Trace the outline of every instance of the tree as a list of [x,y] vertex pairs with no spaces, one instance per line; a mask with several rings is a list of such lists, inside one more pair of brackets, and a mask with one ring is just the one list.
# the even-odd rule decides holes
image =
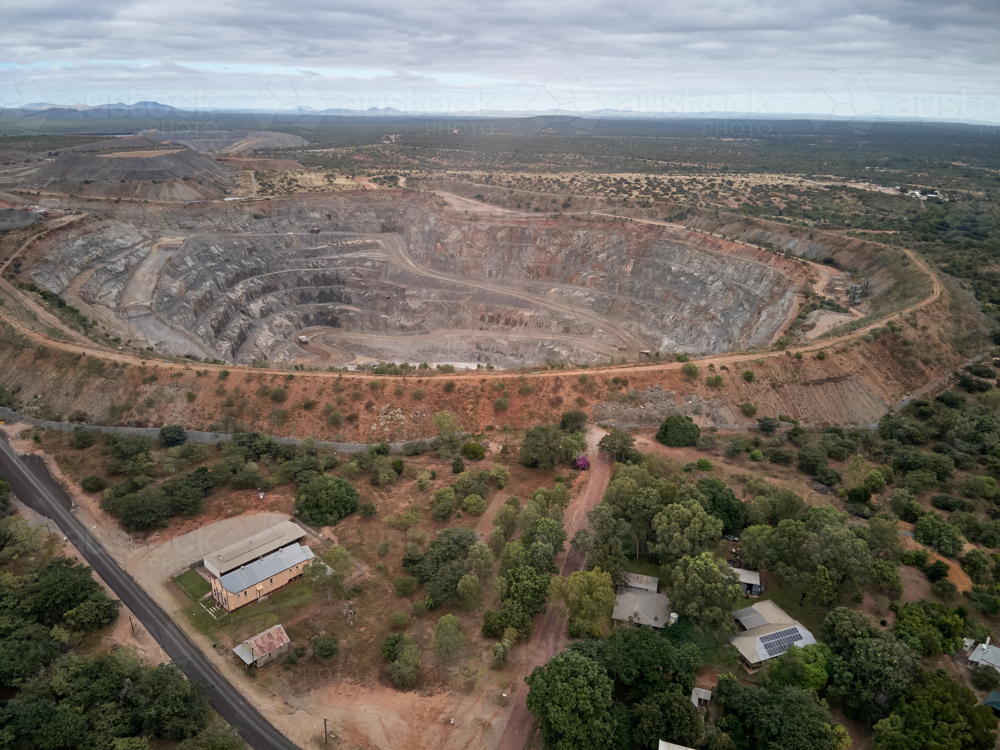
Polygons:
[[654,549],[662,564],[666,565],[683,557],[697,555],[710,548],[722,534],[723,521],[707,513],[698,499],[688,499],[668,506],[653,518],[653,527],[657,539]]
[[319,527],[336,524],[340,519],[355,511],[359,503],[358,493],[350,482],[342,478],[319,475],[311,479],[299,492],[296,498],[296,511],[302,520],[310,525]]
[[481,581],[486,580],[492,575],[495,558],[493,553],[487,545],[481,541],[475,543],[469,548],[468,555],[468,561],[474,573]]
[[528,467],[551,471],[558,464],[573,457],[567,454],[564,435],[555,427],[550,425],[545,425],[532,428],[526,434],[520,446],[520,454],[522,462]]
[[563,601],[566,606],[569,618],[569,637],[602,637],[609,627],[616,600],[616,596],[611,576],[599,568],[588,571],[575,571],[567,578],[560,576],[554,577],[550,586],[550,599]]
[[598,664],[577,652],[570,650],[559,653],[543,666],[536,667],[526,679],[529,689],[526,701],[527,707],[540,723],[544,744],[549,750],[606,750],[612,743],[614,735],[614,724],[612,716],[612,681]]
[[183,426],[179,425],[168,425],[160,428],[159,433],[159,440],[162,446],[167,448],[182,445],[187,441],[187,436]]
[[435,644],[441,658],[449,659],[458,655],[464,647],[464,639],[461,633],[458,620],[454,615],[448,614],[439,619],[435,629]]
[[443,458],[450,457],[457,452],[460,445],[459,427],[453,416],[447,410],[433,414],[433,422],[439,433],[431,440],[431,447]]
[[723,521],[723,533],[733,534],[741,528],[743,520],[743,503],[737,499],[731,489],[721,480],[714,478],[702,478],[696,483],[697,489],[708,500],[707,510],[713,515]]
[[479,577],[474,574],[470,573],[465,575],[459,580],[457,588],[458,595],[463,605],[467,609],[473,609],[478,606],[482,598],[482,588]]
[[870,519],[868,529],[868,543],[872,557],[896,562],[901,559],[903,552],[899,534],[898,520],[892,517],[879,515]]
[[[247,744],[239,735],[236,729],[217,716],[203,729],[196,735],[179,744],[177,750],[246,750]],[[113,745],[111,750],[127,750],[117,746]]]
[[657,441],[671,447],[682,447],[694,445],[700,435],[700,429],[689,416],[676,414],[670,416],[660,424],[656,437]]
[[762,433],[770,435],[776,432],[780,425],[780,421],[778,419],[771,417],[762,417],[758,419],[757,427]]
[[971,750],[988,750],[994,747],[998,721],[989,707],[980,704],[970,689],[957,683],[943,671],[936,673],[921,671],[903,699],[898,703],[889,716],[874,725],[874,750],[908,750],[912,748],[931,748]]
[[724,561],[718,559],[710,552],[705,551],[694,557],[684,557],[679,560],[671,575],[670,590],[671,607],[680,614],[702,623],[710,628],[733,628],[732,611],[740,600],[740,587],[738,577]]
[[767,688],[740,684],[733,675],[720,675],[715,694],[727,717],[737,718],[748,740],[748,746],[766,750],[797,748],[813,750],[846,750],[850,745],[850,737],[844,727],[834,724],[829,709],[818,701],[815,693],[795,686],[773,685]]
[[825,688],[829,680],[829,675],[833,656],[828,646],[819,642],[802,648],[792,645],[782,654],[771,661],[768,671],[768,679],[776,685],[795,686],[810,690],[818,693]]
[[145,673],[125,698],[125,705],[131,716],[134,732],[161,738],[176,740],[185,739],[198,732],[207,723],[208,703],[202,682],[187,679],[179,667],[172,664],[162,664]]
[[799,457],[798,466],[800,470],[809,475],[813,476],[821,469],[826,468],[828,464],[826,452],[820,444],[811,443],[802,447],[799,452]]
[[600,452],[611,457],[614,462],[623,463],[627,461],[634,449],[635,439],[625,431],[613,426],[608,433],[602,437],[598,444],[599,453]]
[[344,548],[339,546],[332,546],[323,556],[321,560],[316,560],[306,567],[303,573],[305,579],[314,590],[324,593],[330,602],[345,595],[344,582],[346,575],[353,567],[348,551]]
[[689,747],[696,745],[704,733],[704,725],[702,715],[693,705],[690,698],[682,692],[680,686],[675,684],[669,686],[667,690],[652,695],[634,706],[631,711],[634,724],[633,738],[638,745],[645,748],[656,748],[661,740]]
[[321,660],[328,660],[337,656],[339,652],[339,640],[334,636],[318,636],[312,642],[312,650],[314,655]]
[[610,575],[617,586],[623,583],[627,560],[622,550],[621,538],[632,535],[631,526],[625,521],[617,517],[615,510],[607,503],[601,502],[588,513],[588,528],[578,531],[572,542],[572,548],[586,556],[586,570],[592,570],[599,567]]
[[828,605],[837,599],[837,590],[830,578],[829,572],[825,565],[818,565],[809,582],[806,592],[806,597],[811,603],[819,605]]
[[681,369],[684,377],[689,383],[698,377],[699,369],[694,363],[689,362],[684,364],[683,364]]
[[587,416],[583,411],[573,410],[562,413],[559,428],[563,431],[570,434],[578,432],[582,432],[587,422]]

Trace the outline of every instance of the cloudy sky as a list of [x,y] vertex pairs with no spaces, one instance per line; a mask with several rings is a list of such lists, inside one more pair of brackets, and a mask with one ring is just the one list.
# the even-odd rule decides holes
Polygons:
[[183,0],[153,3],[121,0],[4,0],[0,81],[0,107],[37,102],[88,104],[153,100],[184,108],[392,107],[411,112],[465,112],[481,110],[616,109],[656,112],[782,113],[866,117],[898,116],[1000,123],[1000,3],[995,0],[813,0],[593,1],[587,2],[505,0],[457,3],[452,0],[326,0],[214,2]]

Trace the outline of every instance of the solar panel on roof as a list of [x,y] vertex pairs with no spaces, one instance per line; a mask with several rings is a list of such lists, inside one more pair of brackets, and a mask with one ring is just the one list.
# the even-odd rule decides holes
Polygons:
[[760,642],[764,647],[769,657],[775,657],[785,652],[793,644],[803,639],[802,635],[797,628],[791,628],[766,635],[760,637]]

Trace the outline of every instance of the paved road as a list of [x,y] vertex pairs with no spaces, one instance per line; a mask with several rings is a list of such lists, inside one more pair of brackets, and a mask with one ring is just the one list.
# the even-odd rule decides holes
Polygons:
[[10,483],[16,496],[32,509],[53,520],[79,551],[86,561],[142,623],[173,661],[182,666],[189,677],[205,681],[208,686],[207,695],[212,705],[229,724],[237,728],[245,740],[256,750],[298,750],[298,746],[291,742],[272,725],[216,670],[208,659],[139,585],[125,572],[70,511],[71,499],[48,472],[43,461],[37,456],[18,457],[8,443],[6,436],[0,436],[0,472]]

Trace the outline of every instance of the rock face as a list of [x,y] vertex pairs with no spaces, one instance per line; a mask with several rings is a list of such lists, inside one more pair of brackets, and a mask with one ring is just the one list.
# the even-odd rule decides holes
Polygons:
[[[410,361],[485,363],[507,366],[554,359],[593,361],[646,349],[707,353],[768,343],[794,312],[794,291],[806,278],[799,264],[737,244],[665,227],[510,219],[469,221],[458,214],[440,212],[426,196],[382,191],[243,206],[207,207],[142,218],[141,232],[125,213],[85,235],[68,239],[29,269],[37,284],[117,317],[120,331],[162,350],[244,363],[311,356],[335,364],[355,356]],[[296,334],[310,328],[308,354],[295,345]]]
[[5,230],[19,228],[33,223],[38,217],[31,212],[17,209],[5,209],[0,209],[0,230]]

